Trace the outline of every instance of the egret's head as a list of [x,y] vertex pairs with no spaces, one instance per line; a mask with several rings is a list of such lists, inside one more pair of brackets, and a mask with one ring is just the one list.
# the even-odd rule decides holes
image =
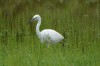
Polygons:
[[30,22],[32,22],[36,20],[40,20],[41,18],[38,14],[34,16],[33,17]]
[[36,14],[38,15],[33,16],[33,19],[36,20],[40,19],[40,15]]

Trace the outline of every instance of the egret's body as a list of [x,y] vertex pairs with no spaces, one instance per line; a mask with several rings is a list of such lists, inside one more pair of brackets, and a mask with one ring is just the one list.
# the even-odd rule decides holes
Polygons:
[[49,44],[55,44],[62,41],[64,38],[63,36],[54,30],[50,29],[45,29],[40,32],[39,28],[41,24],[41,17],[38,15],[36,15],[32,18],[31,23],[33,20],[37,20],[38,22],[36,28],[36,32],[38,36],[42,43],[45,42]]
[[46,29],[42,31],[41,32],[41,42],[46,42],[50,44],[55,44],[62,41],[60,40],[63,40],[65,38],[63,36],[54,30],[50,29]]

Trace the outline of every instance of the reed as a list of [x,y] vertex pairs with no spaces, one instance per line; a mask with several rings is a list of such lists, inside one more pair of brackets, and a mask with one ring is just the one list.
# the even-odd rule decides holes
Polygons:
[[[43,0],[36,0],[38,1],[32,0],[23,0],[25,1],[17,0],[10,0],[5,2],[2,0],[0,2],[0,66],[99,66],[100,64],[99,62],[100,58],[100,33],[100,6],[99,8],[100,4],[97,0],[87,0],[89,1],[83,0],[74,0],[76,1],[70,0],[54,0],[56,1],[48,0],[49,1]],[[36,14],[40,14],[42,18],[42,23],[40,29],[41,30],[47,28],[51,28],[57,31],[62,34],[65,38],[66,40],[64,41],[65,47],[63,47],[59,44],[57,44],[53,46],[52,45],[48,48],[46,48],[45,44],[41,44],[40,41],[37,36],[35,30],[36,23],[35,22],[30,25],[28,22],[32,17],[32,16]]]

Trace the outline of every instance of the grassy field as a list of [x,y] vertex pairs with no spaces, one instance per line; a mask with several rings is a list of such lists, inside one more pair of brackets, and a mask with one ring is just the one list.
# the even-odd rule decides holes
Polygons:
[[[47,0],[49,1],[43,0],[36,0],[38,1],[32,0],[23,0],[25,1],[17,0],[0,0],[0,66],[100,66],[100,4],[99,0],[74,0],[76,1],[70,0]],[[31,23],[33,24],[28,24],[28,21],[36,14],[40,14],[42,18],[42,23],[40,29],[41,30],[45,29],[46,28],[50,28],[55,30],[62,34],[65,38],[66,40],[64,41],[65,47],[62,47],[61,44],[51,45],[50,46],[48,49],[45,44],[41,44],[36,34],[35,29],[37,22]]]

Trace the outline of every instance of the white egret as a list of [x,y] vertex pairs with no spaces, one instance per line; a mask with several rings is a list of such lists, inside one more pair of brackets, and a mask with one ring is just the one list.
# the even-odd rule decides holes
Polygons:
[[41,18],[38,14],[34,16],[33,17],[31,21],[32,22],[35,20],[38,22],[36,26],[36,31],[37,35],[41,41],[41,43],[46,42],[48,44],[55,44],[61,42],[64,38],[62,35],[54,30],[50,29],[45,29],[40,32],[39,28],[41,24]]

